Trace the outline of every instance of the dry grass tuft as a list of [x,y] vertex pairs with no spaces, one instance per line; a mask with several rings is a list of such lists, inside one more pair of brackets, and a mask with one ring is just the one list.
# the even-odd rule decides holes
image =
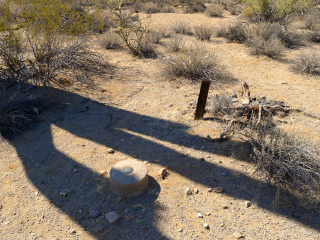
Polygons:
[[208,7],[207,8],[205,12],[206,15],[210,17],[222,17],[223,15],[223,7],[219,4],[214,4]]
[[194,27],[194,31],[196,36],[199,40],[203,41],[207,40],[208,41],[210,40],[212,33],[213,35],[213,30],[211,26],[208,26],[203,24],[203,25],[196,26]]
[[306,74],[316,75],[320,75],[320,56],[319,52],[309,51],[304,51],[302,52],[296,56],[293,62],[292,67],[295,71]]
[[192,33],[191,29],[190,24],[184,21],[176,21],[171,27],[174,33],[178,34],[191,35],[192,35]]

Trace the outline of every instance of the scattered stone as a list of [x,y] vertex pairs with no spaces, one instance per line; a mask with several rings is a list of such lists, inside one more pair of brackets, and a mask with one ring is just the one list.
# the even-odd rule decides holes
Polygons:
[[197,214],[199,218],[203,218],[203,215],[200,213]]
[[223,209],[228,209],[228,206],[227,205],[223,205],[222,208]]
[[220,165],[222,162],[220,159],[219,161]]
[[232,235],[237,239],[243,238],[244,237],[241,233],[237,232]]
[[212,214],[209,212],[207,212],[206,215],[209,216]]
[[247,209],[248,208],[253,204],[249,201],[245,201],[245,205]]
[[196,188],[194,188],[194,193],[197,194],[199,193],[199,190]]
[[204,223],[203,226],[207,229],[209,229],[209,225],[206,223]]
[[114,154],[115,152],[115,150],[111,148],[109,149],[108,150],[109,155],[110,154]]
[[217,193],[221,193],[225,190],[224,189],[223,187],[215,187],[217,188],[213,188],[213,191]]
[[168,174],[168,172],[166,168],[162,168],[159,170],[159,174],[161,178],[161,179],[165,179],[165,178]]
[[208,192],[212,192],[214,190],[212,188],[208,188],[207,190]]
[[204,162],[206,160],[204,158],[200,158],[200,161]]
[[69,234],[75,234],[76,232],[76,230],[75,229],[71,229],[69,232],[71,233]]
[[181,227],[178,231],[178,232],[182,232],[183,230]]
[[115,224],[121,217],[121,215],[116,212],[112,211],[113,212],[110,212],[106,214],[105,213],[105,217],[110,224]]
[[162,162],[158,159],[157,159],[152,162],[156,163],[158,163]]
[[95,210],[90,210],[89,212],[89,216],[87,217],[91,218],[95,218],[99,216],[100,212]]
[[135,218],[133,214],[129,213],[125,215],[125,218],[129,220],[131,220]]
[[38,190],[37,192],[36,190],[35,195],[37,195],[38,197],[39,193]]
[[71,191],[68,189],[62,189],[64,190],[60,190],[59,193],[61,196],[65,196]]
[[222,223],[220,226],[221,227],[222,227],[226,226]]
[[149,163],[148,161],[143,161],[143,162],[145,165]]
[[190,188],[186,188],[186,192],[185,192],[187,196],[189,196],[193,194],[193,192]]

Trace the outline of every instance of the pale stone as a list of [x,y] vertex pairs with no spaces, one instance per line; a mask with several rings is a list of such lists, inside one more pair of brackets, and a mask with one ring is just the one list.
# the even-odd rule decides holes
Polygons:
[[121,215],[116,212],[112,211],[113,212],[110,212],[106,214],[105,213],[105,217],[110,224],[115,224],[121,217]]

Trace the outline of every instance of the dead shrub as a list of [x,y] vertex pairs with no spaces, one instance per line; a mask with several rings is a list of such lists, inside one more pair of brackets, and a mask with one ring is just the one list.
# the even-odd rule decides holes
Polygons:
[[216,34],[217,37],[222,37],[227,39],[233,42],[237,42],[241,43],[245,41],[247,37],[247,26],[239,22],[235,24],[227,26],[223,26],[219,28]]
[[157,29],[158,30],[154,29],[151,29],[148,33],[146,37],[148,40],[149,41],[154,44],[159,44],[161,39],[163,35],[161,34],[163,34],[161,30]]
[[310,41],[317,43],[320,43],[320,32],[316,31],[318,32],[313,32],[309,34],[309,37]]
[[316,146],[309,141],[299,138],[292,134],[288,134],[279,130],[267,130],[261,127],[258,131],[250,131],[249,138],[253,150],[252,157],[255,166],[255,173],[263,177],[268,181],[276,186],[278,190],[282,190],[298,198],[303,207],[313,207],[320,201],[320,157],[319,146]]
[[194,28],[194,32],[197,38],[201,40],[201,41],[205,41],[205,40],[209,41],[213,32],[212,28],[209,26],[202,24],[204,25],[195,26]]
[[304,21],[305,21],[306,28],[310,30],[317,30],[319,27],[319,16],[315,16],[317,15],[313,13],[311,13],[306,16]]
[[190,24],[184,21],[176,21],[171,27],[174,32],[174,33],[179,34],[187,35],[191,35],[192,33],[191,29]]
[[168,13],[174,13],[175,12],[174,8],[170,5],[167,4],[161,7],[161,12]]
[[271,58],[276,58],[281,56],[284,49],[284,47],[280,39],[276,38],[266,39],[261,36],[253,35],[247,39],[246,43],[250,48],[250,53],[257,56],[261,55],[265,55]]
[[144,8],[143,6],[145,12],[149,14],[153,13],[157,13],[161,12],[161,8],[156,4],[152,2],[148,2],[144,4]]
[[207,9],[206,8],[202,0],[186,0],[188,1],[184,1],[185,7],[185,12],[188,13],[192,13],[203,12]]
[[296,56],[293,62],[292,67],[295,71],[306,74],[316,75],[320,75],[320,56],[319,52],[309,51],[304,51],[302,52]]
[[205,12],[207,16],[212,17],[222,17],[223,15],[223,7],[219,4],[214,4],[208,7],[207,8]]
[[168,41],[167,46],[170,50],[174,52],[178,52],[182,50],[185,45],[185,41],[184,38],[183,38],[179,36],[176,36],[172,38]]
[[228,115],[232,115],[233,110],[232,106],[233,107],[232,97],[226,93],[220,95],[217,95],[217,94],[211,97],[211,98],[207,105],[207,109],[214,114],[222,117]]
[[109,31],[104,34],[99,38],[98,42],[100,46],[106,49],[117,49],[121,48],[121,43],[122,43],[121,39],[118,34]]
[[219,80],[226,76],[227,72],[225,71],[225,67],[218,63],[218,61],[215,55],[208,53],[207,49],[202,45],[197,44],[186,49],[177,56],[172,58],[167,62],[167,66],[166,71],[171,75],[179,77],[184,77],[193,80],[199,80],[203,79],[212,80]]

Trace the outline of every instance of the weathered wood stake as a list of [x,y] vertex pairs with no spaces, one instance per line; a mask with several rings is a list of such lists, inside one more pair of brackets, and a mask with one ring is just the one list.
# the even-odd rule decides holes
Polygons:
[[205,108],[208,94],[211,81],[207,80],[203,80],[201,84],[200,92],[199,94],[196,111],[195,114],[195,120],[198,120],[202,118],[205,112]]

